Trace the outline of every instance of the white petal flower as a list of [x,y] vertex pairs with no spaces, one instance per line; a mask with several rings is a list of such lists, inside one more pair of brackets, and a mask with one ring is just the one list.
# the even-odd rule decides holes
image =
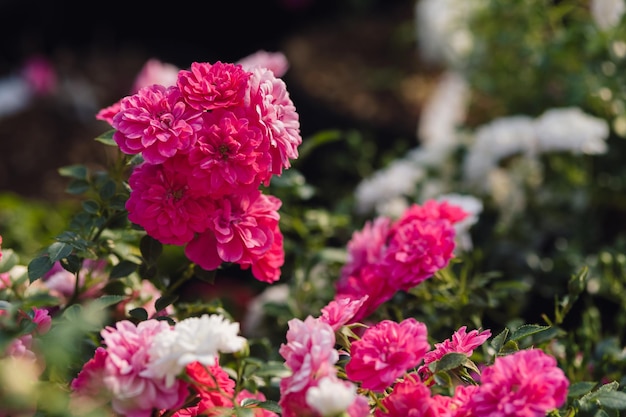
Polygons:
[[577,153],[598,154],[607,152],[606,140],[609,135],[609,126],[606,120],[586,114],[578,107],[549,109],[535,120],[535,127],[538,147],[541,152],[562,151],[571,151]]
[[590,11],[595,22],[601,30],[608,30],[613,28],[618,25],[626,11],[626,0],[592,0],[590,4]]
[[308,389],[306,393],[306,401],[309,406],[317,411],[324,417],[329,417],[336,416],[345,411],[353,403],[356,398],[357,394],[355,385],[347,381],[343,381],[337,378],[331,377],[325,377],[319,380],[318,385]]
[[207,366],[213,365],[220,353],[232,353],[241,350],[245,345],[246,339],[237,335],[239,331],[239,323],[230,322],[221,315],[205,315],[198,317],[192,317],[185,319],[178,323],[168,332],[163,332],[155,336],[150,352],[151,361],[144,376],[159,377],[166,377],[167,382],[170,386],[187,365],[196,361]]

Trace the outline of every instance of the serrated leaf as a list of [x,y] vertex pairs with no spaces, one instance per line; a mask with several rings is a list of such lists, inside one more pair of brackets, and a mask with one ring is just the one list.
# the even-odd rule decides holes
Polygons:
[[58,172],[61,176],[68,177],[80,180],[86,180],[88,175],[87,167],[78,164],[76,165],[66,166],[58,169]]
[[136,308],[132,309],[128,312],[129,316],[130,316],[141,321],[144,321],[148,319],[148,315],[147,311],[143,308],[139,307],[140,308]]
[[518,327],[515,331],[512,332],[509,338],[510,341],[516,341],[528,336],[545,331],[551,329],[551,326],[529,325],[523,325]]
[[571,384],[568,391],[568,397],[578,397],[588,393],[598,384],[595,382],[581,381],[577,382]]
[[110,273],[110,278],[113,279],[118,278],[125,277],[129,275],[137,270],[138,264],[132,262],[127,260],[124,260],[119,263],[113,267]]
[[446,371],[451,370],[463,365],[467,360],[467,356],[461,353],[451,352],[452,353],[445,354],[442,358],[437,361],[437,365],[435,368],[435,372]]
[[45,256],[40,256],[33,259],[31,261],[28,265],[28,275],[31,283],[36,280],[40,278],[44,275],[53,267],[53,263],[47,255],[43,255]]
[[155,308],[157,312],[163,310],[176,301],[179,297],[178,295],[166,295],[168,296],[163,296],[159,298],[155,301]]
[[51,244],[48,248],[47,252],[51,262],[55,262],[61,259],[65,258],[71,254],[73,250],[72,246],[66,243],[60,242],[56,242]]
[[117,144],[113,139],[113,135],[115,131],[116,130],[112,129],[108,131],[95,138],[94,140],[109,146],[117,146]]

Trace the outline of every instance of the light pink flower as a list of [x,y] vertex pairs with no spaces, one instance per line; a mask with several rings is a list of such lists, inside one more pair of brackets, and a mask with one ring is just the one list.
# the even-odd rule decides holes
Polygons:
[[298,148],[302,141],[300,130],[299,116],[287,90],[284,81],[276,77],[272,71],[266,68],[256,67],[251,70],[252,75],[250,81],[249,94],[246,98],[245,106],[254,109],[258,114],[261,123],[265,130],[265,134],[270,138],[270,152],[272,159],[271,172],[276,175],[281,175],[283,168],[291,167],[291,160],[298,158]]
[[198,134],[198,141],[189,154],[189,163],[193,168],[191,186],[200,192],[217,198],[227,194],[238,193],[256,189],[263,183],[269,182],[270,177],[269,166],[271,162],[269,151],[269,141],[264,135],[258,124],[251,124],[243,111],[237,110],[233,111],[218,109],[204,115],[204,126]]
[[462,353],[469,357],[473,354],[474,349],[483,344],[491,335],[491,330],[480,331],[478,330],[473,330],[468,333],[466,332],[467,326],[462,326],[453,334],[451,338],[435,345],[434,349],[424,355],[424,365],[418,370],[424,380],[430,376],[428,365],[433,362],[439,360],[448,353]]
[[250,73],[246,71],[239,65],[217,61],[213,64],[206,62],[201,63],[197,62],[192,63],[189,70],[181,70],[178,75],[177,84],[189,106],[201,111],[241,106],[248,87]]
[[292,375],[282,379],[280,384],[281,396],[294,392],[300,392],[324,376],[332,376],[336,374],[335,364],[340,356],[335,348],[335,332],[329,325],[309,316],[303,321],[299,319],[291,319],[288,323],[288,330],[286,336],[287,343],[280,344],[279,353],[285,359],[286,366],[292,371]]
[[343,325],[352,323],[355,315],[367,300],[369,298],[367,295],[358,299],[352,299],[348,297],[338,297],[331,301],[324,307],[321,310],[322,314],[319,319],[324,322],[329,324],[335,331],[339,330]]
[[188,184],[190,178],[188,161],[184,155],[179,155],[159,165],[155,165],[144,163],[134,168],[129,178],[129,183],[131,190],[130,196],[126,203],[126,207],[130,221],[143,227],[149,235],[165,244],[182,245],[192,240],[196,233],[202,233],[207,229],[210,213],[214,210],[213,200],[205,196],[198,195],[191,190]]
[[179,68],[173,64],[167,63],[155,58],[151,58],[146,61],[137,75],[131,88],[131,93],[133,94],[137,93],[140,89],[154,84],[158,84],[166,87],[175,86],[177,81]]
[[203,268],[209,270],[215,269],[223,261],[244,264],[252,264],[263,257],[273,246],[276,228],[279,220],[278,210],[281,204],[280,200],[273,196],[262,194],[258,189],[246,194],[228,195],[216,201],[214,209],[210,212],[205,214],[209,222],[208,231],[199,235],[186,246],[185,252],[188,258]]
[[361,382],[362,388],[369,389],[373,391],[382,392],[391,385],[394,381],[408,370],[418,365],[422,360],[424,355],[430,348],[427,338],[427,329],[424,323],[419,322],[411,317],[399,323],[388,320],[383,320],[365,331],[361,339],[353,342],[351,346],[351,357],[346,367],[346,373],[349,379]]
[[95,393],[103,394],[111,399],[112,408],[118,413],[131,417],[150,417],[154,409],[167,409],[179,407],[184,401],[188,393],[187,384],[180,380],[168,388],[164,378],[159,379],[143,377],[144,373],[150,361],[149,350],[154,336],[160,332],[169,330],[169,326],[165,321],[149,320],[136,325],[129,321],[124,320],[116,323],[115,327],[108,326],[100,332],[106,348],[97,349],[93,360],[88,362],[72,383],[72,387],[78,396],[84,395],[91,396]]
[[402,380],[396,383],[391,393],[380,401],[385,410],[377,409],[375,413],[375,417],[439,417],[437,404],[432,400],[430,389],[424,385],[416,374],[409,374]]
[[113,136],[121,151],[127,154],[141,154],[146,162],[152,164],[159,164],[179,153],[185,153],[193,146],[197,138],[197,132],[202,126],[201,112],[193,109],[185,103],[180,92],[177,87],[166,87],[155,84],[143,88],[133,95],[123,98],[120,103],[120,111],[113,116],[112,125],[116,130]]
[[563,405],[566,399],[569,382],[563,371],[557,365],[556,359],[539,349],[529,349],[518,351],[507,356],[497,357],[493,365],[485,368],[482,373],[481,384],[471,398],[471,405],[472,415],[500,417],[544,417],[547,412]]
[[282,77],[287,71],[289,67],[289,63],[285,55],[281,52],[268,52],[264,50],[260,50],[239,60],[236,62],[242,66],[244,70],[249,71],[256,67],[266,68],[272,71],[276,77]]

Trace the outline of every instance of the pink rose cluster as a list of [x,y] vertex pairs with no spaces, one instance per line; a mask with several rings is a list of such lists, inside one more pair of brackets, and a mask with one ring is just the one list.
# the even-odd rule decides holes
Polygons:
[[396,220],[382,216],[366,223],[363,229],[354,233],[348,245],[348,261],[342,269],[341,275],[336,284],[336,298],[360,299],[369,296],[352,320],[358,321],[368,316],[384,302],[392,298],[395,293],[401,290],[407,291],[425,280],[447,265],[452,257],[455,246],[455,225],[469,215],[462,208],[444,201],[428,200],[423,205],[413,204]]
[[[308,391],[316,389],[322,380],[337,377],[340,366],[338,359],[340,353],[347,358],[341,383],[358,387],[357,394],[345,401],[343,410],[348,416],[403,417],[461,417],[484,416],[511,417],[541,417],[565,404],[569,382],[564,373],[557,365],[556,359],[539,349],[527,349],[496,358],[493,364],[482,367],[481,373],[473,375],[474,383],[459,382],[450,396],[431,389],[435,383],[430,367],[449,353],[463,354],[470,359],[475,349],[487,341],[491,334],[489,330],[468,330],[464,325],[449,339],[430,348],[426,325],[410,317],[398,323],[387,319],[365,329],[361,337],[352,334],[351,341],[344,352],[335,351],[335,333],[353,318],[363,300],[343,299],[329,302],[318,318],[308,317],[304,321],[296,319],[290,320],[286,343],[281,345],[280,352],[292,374],[281,381],[281,405],[284,416],[325,417],[315,405],[308,402]],[[326,401],[336,401],[340,395],[338,390],[334,397],[330,394]],[[376,397],[376,401],[366,400]]]
[[298,146],[302,143],[298,114],[283,81],[268,68],[258,65],[245,68],[240,64],[218,62],[193,62],[190,68],[178,72],[175,85],[152,84],[143,88],[100,113],[97,117],[110,123],[115,130],[113,138],[123,153],[142,156],[142,162],[134,168],[129,179],[131,193],[126,205],[129,220],[145,229],[148,234],[163,243],[184,246],[187,257],[204,269],[214,270],[223,262],[237,263],[244,269],[251,268],[256,279],[266,282],[279,280],[281,267],[284,261],[283,238],[278,226],[281,201],[276,197],[262,193],[259,187],[268,185],[273,175],[281,175],[298,155]]

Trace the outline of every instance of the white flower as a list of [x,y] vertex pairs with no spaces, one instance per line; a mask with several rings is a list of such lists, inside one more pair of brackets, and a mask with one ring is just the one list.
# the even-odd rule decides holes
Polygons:
[[626,4],[625,0],[592,0],[590,4],[590,10],[592,17],[597,25],[602,30],[608,30],[613,28],[618,25],[626,11]]
[[556,151],[564,151],[568,150],[577,153],[598,154],[607,152],[606,140],[609,135],[609,126],[606,120],[586,114],[579,108],[560,108],[548,110],[536,119],[535,126],[538,147],[541,152]]
[[437,64],[454,65],[463,61],[473,48],[474,40],[468,26],[468,22],[471,16],[483,2],[478,1],[456,0],[417,0],[414,10],[418,51],[422,60],[431,64]]
[[317,411],[324,417],[329,417],[336,416],[345,411],[353,403],[356,398],[357,394],[355,385],[347,381],[343,381],[337,378],[331,377],[325,377],[320,379],[317,386],[310,387],[306,393],[306,401],[309,406]]
[[214,364],[220,353],[232,353],[241,350],[245,345],[246,339],[237,335],[239,331],[239,323],[234,323],[217,314],[210,315],[206,314],[200,317],[190,317],[179,322],[169,331],[165,331],[156,335],[150,348],[150,362],[142,376],[157,377],[165,377],[167,386],[171,386],[176,378],[188,364],[197,361],[204,365],[209,366]]
[[470,90],[466,80],[462,75],[452,71],[447,71],[441,77],[434,91],[426,101],[420,115],[417,134],[423,146],[444,146],[451,147],[456,145],[456,129],[465,121],[467,110]]
[[463,166],[465,179],[471,183],[484,185],[484,180],[501,159],[517,154],[534,154],[536,145],[536,138],[533,118],[526,116],[509,116],[500,118],[478,128],[475,132],[474,141],[470,146]]
[[363,179],[357,186],[355,193],[357,208],[360,212],[365,213],[375,208],[378,204],[403,195],[411,195],[414,191],[416,184],[423,178],[425,174],[424,170],[411,161],[404,159],[399,159],[394,161],[388,166],[376,172],[369,178]]

